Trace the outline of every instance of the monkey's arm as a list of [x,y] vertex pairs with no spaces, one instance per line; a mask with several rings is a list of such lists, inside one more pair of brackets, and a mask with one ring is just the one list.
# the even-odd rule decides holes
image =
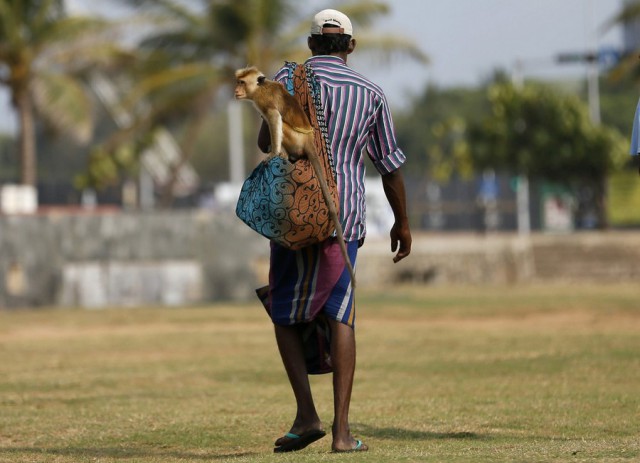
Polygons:
[[391,241],[391,248],[392,252],[398,251],[396,255],[393,259],[395,263],[405,258],[410,254],[412,241],[406,207],[406,194],[403,177],[399,168],[398,170],[382,176],[383,189],[391,207],[393,212],[395,221],[390,233]]
[[275,107],[270,108],[266,108],[263,113],[266,119],[268,125],[271,138],[271,145],[270,156],[278,156],[282,153],[283,145],[282,147],[283,137],[283,123],[280,111]]

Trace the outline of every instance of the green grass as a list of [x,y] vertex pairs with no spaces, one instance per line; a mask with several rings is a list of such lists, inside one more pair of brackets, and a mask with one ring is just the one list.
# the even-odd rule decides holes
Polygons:
[[[358,296],[358,364],[351,416],[353,432],[372,448],[367,454],[331,455],[329,437],[296,454],[273,455],[271,442],[289,428],[295,410],[267,317],[258,303],[182,309],[55,310],[0,312],[0,462],[276,462],[356,461],[360,462],[633,461],[640,459],[640,309],[638,285],[571,286],[396,288],[378,292],[362,291]],[[330,376],[313,377],[312,383],[321,415],[329,429],[332,416]]]

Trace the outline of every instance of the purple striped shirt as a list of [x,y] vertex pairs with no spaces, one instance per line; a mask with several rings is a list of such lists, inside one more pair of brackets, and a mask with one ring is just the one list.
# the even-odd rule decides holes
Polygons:
[[[365,168],[363,153],[365,149],[379,173],[383,175],[393,172],[405,162],[406,158],[396,141],[391,114],[383,91],[375,84],[347,66],[341,58],[334,56],[315,56],[306,60],[312,67],[320,85],[321,95],[336,171],[338,188],[341,201],[341,219],[345,241],[359,240],[366,235],[365,184],[364,186]],[[286,84],[288,77],[288,69],[284,67],[275,75],[275,80]]]

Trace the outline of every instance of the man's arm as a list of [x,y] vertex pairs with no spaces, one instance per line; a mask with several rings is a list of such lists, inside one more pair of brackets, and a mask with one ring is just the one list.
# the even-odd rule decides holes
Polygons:
[[385,194],[393,212],[395,221],[390,233],[392,253],[398,251],[393,260],[395,264],[410,254],[412,241],[408,219],[406,205],[406,194],[403,176],[399,168],[391,173],[382,176],[382,181]]

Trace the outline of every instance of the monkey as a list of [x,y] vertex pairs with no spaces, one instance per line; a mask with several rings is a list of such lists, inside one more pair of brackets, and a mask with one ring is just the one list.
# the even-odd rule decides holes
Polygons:
[[269,80],[254,66],[236,71],[237,84],[235,90],[235,98],[239,100],[250,100],[266,122],[271,136],[271,152],[265,162],[275,156],[287,157],[292,162],[305,155],[313,154],[315,157],[315,149],[313,145],[313,131],[307,116],[298,100],[287,91],[281,83]]
[[255,67],[248,67],[236,71],[235,99],[243,101],[251,101],[256,109],[262,116],[269,129],[271,140],[271,150],[264,162],[276,156],[280,156],[292,162],[304,157],[308,158],[317,176],[321,191],[329,210],[330,217],[335,227],[336,235],[345,263],[350,275],[352,287],[355,288],[355,274],[348,255],[341,225],[335,205],[330,195],[326,180],[314,145],[314,130],[301,104],[295,97],[291,95],[281,83],[269,80]]

